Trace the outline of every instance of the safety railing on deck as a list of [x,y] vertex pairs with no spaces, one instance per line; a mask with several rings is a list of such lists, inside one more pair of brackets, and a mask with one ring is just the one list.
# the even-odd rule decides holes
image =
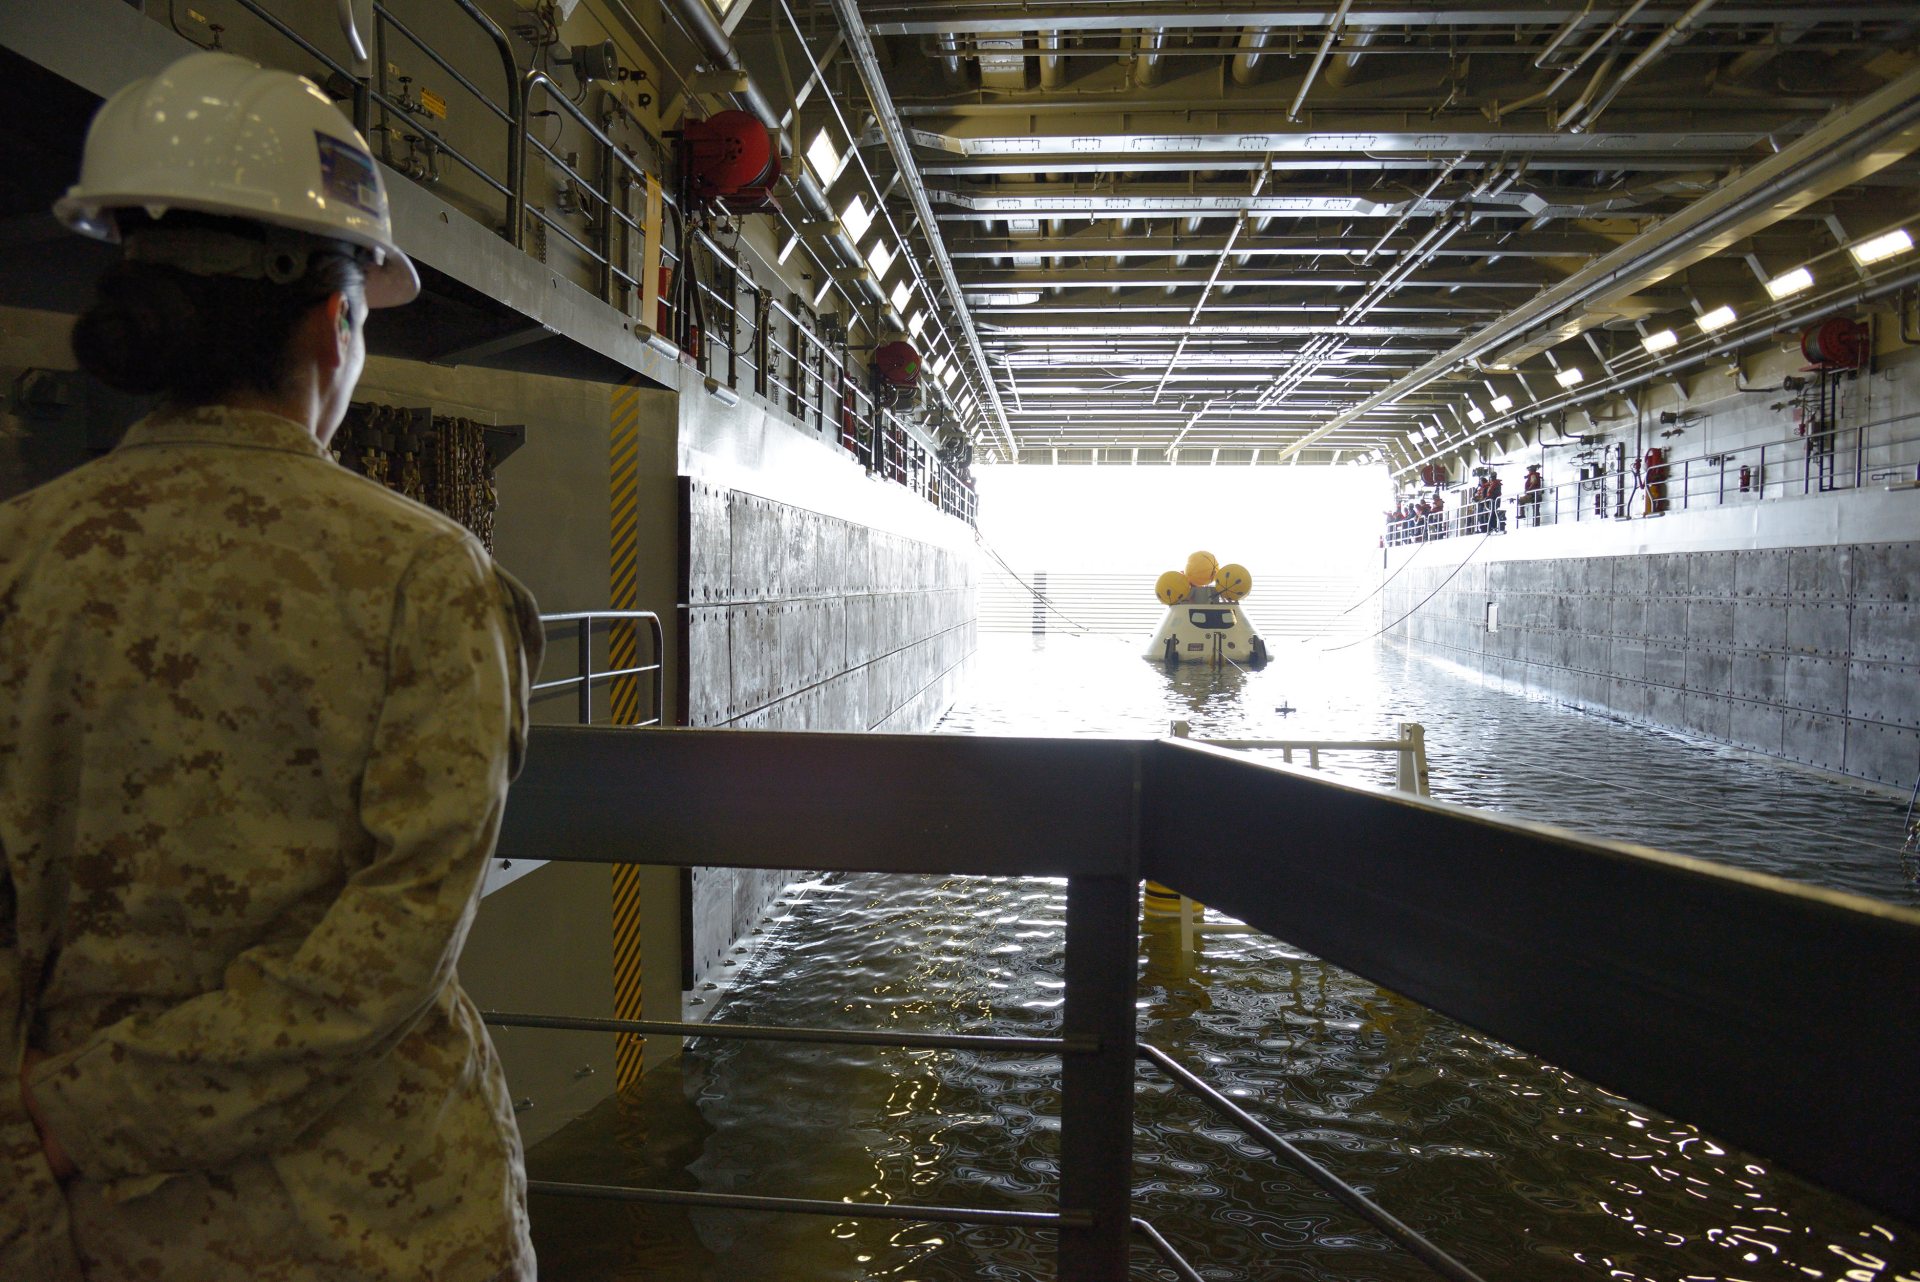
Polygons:
[[1388,521],[1388,543],[1400,544],[1571,522],[1653,518],[1679,512],[1861,488],[1910,487],[1920,480],[1920,434],[1904,428],[1920,416],[1911,412],[1848,427],[1819,428],[1769,441],[1647,465],[1628,458],[1625,473],[1612,465],[1618,456],[1608,449],[1606,471],[1515,495],[1509,488],[1497,502],[1474,498],[1469,486],[1441,487],[1445,506],[1441,514]]
[[[1059,1035],[1031,1038],[603,1019],[590,1015],[491,1013],[494,1024],[699,1037],[766,1037],[866,1045],[919,1045],[1056,1056],[1061,1060],[1060,1189],[1053,1209],[984,1209],[797,1197],[537,1182],[534,1193],[763,1211],[1018,1225],[1057,1233],[1060,1278],[1105,1282],[1126,1276],[1129,1236],[1139,1234],[1183,1280],[1201,1275],[1131,1210],[1134,1064],[1144,1058],[1447,1278],[1475,1275],[1164,1051],[1137,1042],[1138,881],[1151,877],[1511,1044],[1786,1165],[1821,1184],[1910,1220],[1920,1213],[1920,1115],[1910,1108],[1909,1064],[1920,1061],[1920,988],[1880,982],[1920,962],[1920,913],[1319,776],[1195,742],[538,728],[506,813],[500,856],[595,862],[1066,878],[1065,989]],[[1235,798],[1234,841],[1193,840],[1193,798]]]
[[[1432,795],[1423,727],[1420,723],[1399,723],[1396,738],[1377,740],[1273,739],[1192,739],[1190,722],[1178,720],[1171,723],[1171,737],[1238,750],[1280,751],[1283,764],[1294,764],[1296,751],[1306,754],[1308,769],[1320,770],[1322,752],[1392,753],[1396,760],[1396,790],[1423,797]],[[1234,934],[1257,933],[1254,928],[1240,921],[1203,921],[1204,907],[1187,896],[1151,881],[1146,884],[1144,902],[1147,913],[1176,916],[1182,964],[1190,964],[1195,954],[1196,936],[1203,934]]]
[[[623,723],[631,727],[659,726],[664,720],[664,639],[662,625],[656,613],[640,611],[596,611],[541,615],[542,626],[572,624],[575,636],[576,672],[571,676],[540,682],[530,688],[535,698],[571,687],[576,693],[578,725],[594,724],[595,688],[612,681],[651,678],[650,717]],[[638,658],[637,637],[643,626],[650,639],[651,662],[596,672],[594,664],[595,627],[607,624],[607,644],[616,664],[623,654]]]
[[[567,244],[595,269],[600,299],[653,334],[667,352],[697,370],[718,397],[756,394],[854,455],[870,473],[907,487],[940,510],[972,524],[978,508],[970,470],[935,455],[900,413],[877,404],[862,372],[852,366],[797,295],[781,297],[703,229],[686,229],[671,190],[660,194],[679,236],[660,235],[657,247],[663,279],[689,278],[684,290],[661,290],[656,315],[643,315],[646,227],[631,207],[634,193],[648,182],[647,170],[541,70],[519,68],[508,34],[471,0],[454,0],[500,53],[504,83],[502,98],[495,98],[398,17],[384,0],[374,3],[374,79],[363,79],[275,14],[264,0],[234,1],[331,73],[343,93],[351,94],[354,123],[369,136],[385,136],[388,162],[422,181],[437,181],[441,156],[450,159],[502,202],[501,237],[517,248],[525,248],[530,223]],[[505,127],[505,174],[497,175],[433,128],[417,103],[389,93],[386,50],[390,36],[405,40]],[[532,129],[533,119],[558,112],[571,121],[593,144],[585,163],[555,150]],[[527,164],[535,154],[561,176],[572,212],[544,209],[528,201]],[[405,147],[405,157],[391,155],[395,139]]]

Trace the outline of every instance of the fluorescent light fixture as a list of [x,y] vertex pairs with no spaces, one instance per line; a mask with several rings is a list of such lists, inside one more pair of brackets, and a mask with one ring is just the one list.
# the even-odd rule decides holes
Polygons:
[[873,223],[873,214],[867,207],[861,195],[855,191],[839,212],[839,220],[850,237],[856,242],[863,237]]
[[1712,332],[1731,324],[1736,318],[1736,312],[1728,305],[1723,305],[1703,314],[1697,320],[1698,327],[1704,332]]
[[815,136],[805,152],[807,162],[823,185],[831,183],[839,172],[842,160],[827,130],[823,127]]
[[1810,270],[1806,266],[1801,266],[1780,275],[1766,282],[1766,291],[1773,300],[1778,301],[1802,292],[1812,287],[1814,279]]
[[942,374],[947,367],[949,363],[946,355],[937,355],[930,363],[929,367],[935,375]]
[[1503,414],[1512,409],[1514,403],[1511,397],[1505,394],[1494,396],[1490,403],[1494,413]]
[[812,306],[817,309],[833,287],[834,282],[832,277],[828,275],[822,281],[812,299]]
[[776,261],[777,265],[784,265],[801,243],[801,238],[796,232],[784,242],[778,253]]
[[1676,332],[1669,328],[1654,332],[1643,337],[1641,341],[1645,351],[1650,354],[1656,354],[1672,348],[1679,342]]
[[950,387],[957,378],[959,374],[959,370],[954,367],[949,367],[939,374],[943,386]]
[[1429,425],[1421,427],[1421,434],[1424,439],[1430,441],[1437,439],[1439,434],[1436,429]]
[[926,324],[926,315],[922,312],[916,311],[908,322],[908,328],[910,335],[917,338]]
[[895,260],[896,254],[884,239],[879,239],[866,256],[866,262],[877,280],[882,281]]
[[641,326],[635,332],[647,346],[666,359],[677,360],[680,354],[679,348],[670,340],[647,327]]
[[1485,412],[1476,405],[1470,403],[1467,412],[1467,416],[1469,421],[1477,425],[1485,421],[1486,416]]
[[902,281],[895,286],[890,297],[890,301],[895,311],[905,316],[907,305],[911,299],[912,291],[910,283],[906,281]]
[[717,400],[730,407],[738,405],[741,399],[737,391],[721,383],[717,379],[709,377],[705,381],[706,390]]
[[1914,243],[1910,234],[1904,229],[1897,229],[1849,247],[1849,252],[1858,264],[1867,265],[1911,251]]
[[1555,376],[1555,381],[1564,388],[1571,388],[1583,382],[1585,377],[1583,372],[1578,366],[1569,366],[1558,371]]

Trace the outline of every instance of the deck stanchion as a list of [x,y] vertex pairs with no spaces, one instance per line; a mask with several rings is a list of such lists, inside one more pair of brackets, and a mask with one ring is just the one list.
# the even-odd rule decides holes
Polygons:
[[1091,1223],[1082,1228],[1063,1221],[1058,1243],[1058,1276],[1061,1282],[1106,1282],[1127,1276],[1131,1214],[1136,971],[1138,951],[1137,882],[1131,877],[1076,875],[1068,879],[1065,945],[1065,993],[1062,1036],[1097,1038],[1097,1050],[1063,1056],[1062,1079],[1060,1209],[1064,1215],[1090,1214]]

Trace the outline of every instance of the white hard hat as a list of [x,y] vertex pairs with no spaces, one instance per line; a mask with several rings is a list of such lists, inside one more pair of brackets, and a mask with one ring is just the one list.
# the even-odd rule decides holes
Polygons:
[[154,77],[123,87],[100,108],[88,131],[79,181],[54,205],[54,213],[69,228],[103,240],[121,239],[115,211],[137,209],[156,217],[169,210],[185,210],[249,220],[362,246],[374,255],[365,290],[369,307],[387,307],[409,302],[420,292],[414,264],[394,243],[384,183],[364,141],[312,81],[223,53],[203,52],[182,58]]

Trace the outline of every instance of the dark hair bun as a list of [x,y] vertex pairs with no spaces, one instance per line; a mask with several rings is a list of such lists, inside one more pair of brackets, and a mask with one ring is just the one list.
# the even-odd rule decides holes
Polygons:
[[196,363],[195,352],[203,347],[199,310],[195,305],[182,271],[152,264],[122,262],[105,273],[97,285],[97,298],[76,323],[72,335],[72,349],[81,366],[106,385],[128,393],[147,394],[173,390],[183,371]]

